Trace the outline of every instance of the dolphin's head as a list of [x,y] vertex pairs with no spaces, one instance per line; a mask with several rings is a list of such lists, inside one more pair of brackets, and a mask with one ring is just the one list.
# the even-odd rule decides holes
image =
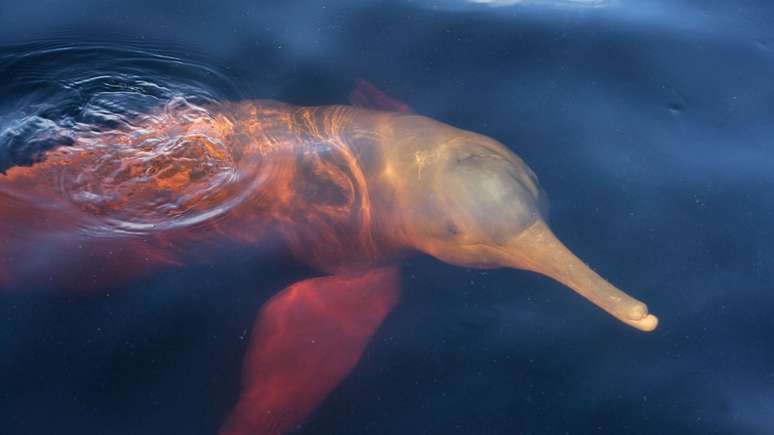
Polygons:
[[541,212],[545,199],[534,174],[521,159],[498,142],[485,136],[462,130],[418,116],[402,116],[394,131],[407,133],[397,141],[391,158],[387,158],[386,171],[393,187],[393,216],[406,245],[452,264],[469,267],[511,267],[539,272],[562,282],[624,322],[639,329],[649,331],[657,326],[657,318],[648,313],[646,306],[617,289],[587,267],[555,237],[546,224]]
[[521,233],[541,217],[539,209],[540,194],[535,177],[532,172],[519,158],[482,145],[482,141],[476,135],[446,142],[433,162],[421,169],[423,175],[417,181],[414,194],[422,197],[410,213],[417,213],[409,230],[414,247],[449,263],[464,266],[495,267],[503,265],[498,249],[505,247],[510,239]]

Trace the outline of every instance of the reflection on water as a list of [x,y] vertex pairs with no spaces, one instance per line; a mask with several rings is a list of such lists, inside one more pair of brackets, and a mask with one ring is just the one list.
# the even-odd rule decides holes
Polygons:
[[603,7],[608,6],[611,2],[611,0],[469,0],[470,3],[497,6],[530,5],[551,6],[570,8],[577,7]]
[[[61,192],[75,209],[67,211],[67,204],[60,204],[60,211],[82,221],[77,225],[90,232],[108,230],[139,231],[167,229],[201,221],[226,211],[237,199],[223,198],[222,190],[237,190],[228,186],[251,176],[240,172],[230,145],[222,143],[218,125],[228,122],[216,108],[226,99],[239,98],[238,86],[221,72],[204,63],[186,60],[147,46],[130,47],[114,46],[109,43],[68,45],[66,41],[50,41],[6,47],[0,62],[5,78],[0,93],[8,96],[0,125],[0,163],[4,172],[17,165],[28,166],[43,159],[46,152],[51,151],[47,165],[61,165],[48,189]],[[23,199],[31,186],[21,185],[26,191],[2,191],[6,198]],[[181,194],[171,198],[160,191],[178,186]],[[193,172],[177,170],[186,162],[197,169]],[[23,177],[23,170],[11,170],[10,177]],[[99,222],[84,222],[90,216],[99,216]],[[187,173],[185,180],[173,178]],[[75,217],[78,209],[85,212]],[[79,168],[76,174],[71,167]]]

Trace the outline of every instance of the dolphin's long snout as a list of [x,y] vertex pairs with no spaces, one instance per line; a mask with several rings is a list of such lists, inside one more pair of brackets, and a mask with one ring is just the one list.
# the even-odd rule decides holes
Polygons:
[[615,287],[592,270],[559,241],[543,220],[539,219],[515,238],[508,246],[507,258],[510,266],[534,271],[550,277],[564,284],[624,323],[643,331],[653,331],[659,323],[657,317],[649,313],[646,305]]

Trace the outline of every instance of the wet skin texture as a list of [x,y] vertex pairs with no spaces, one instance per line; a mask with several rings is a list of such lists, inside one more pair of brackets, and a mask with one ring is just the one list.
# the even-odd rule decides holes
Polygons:
[[136,278],[163,267],[188,264],[212,246],[228,243],[279,247],[327,276],[298,282],[275,295],[260,311],[245,361],[241,399],[219,432],[224,435],[285,433],[303,420],[354,367],[369,340],[399,298],[399,281],[393,261],[418,250],[454,265],[483,268],[508,267],[539,272],[560,281],[623,322],[646,332],[655,329],[657,320],[642,303],[621,292],[591,270],[558,241],[540,215],[541,192],[534,174],[519,157],[493,139],[410,113],[401,105],[391,107],[402,112],[377,111],[353,106],[297,107],[270,100],[223,104],[205,113],[184,104],[169,106],[127,130],[85,133],[70,145],[53,149],[29,166],[16,166],[0,176],[0,288],[10,291],[54,281],[61,288],[98,289],[107,282]]

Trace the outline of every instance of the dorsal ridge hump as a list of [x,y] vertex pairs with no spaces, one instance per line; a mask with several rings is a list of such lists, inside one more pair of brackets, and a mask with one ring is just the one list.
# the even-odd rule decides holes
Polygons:
[[413,111],[410,106],[388,95],[371,83],[361,78],[357,78],[353,89],[349,96],[350,103],[354,106],[378,110],[401,112],[408,113]]

